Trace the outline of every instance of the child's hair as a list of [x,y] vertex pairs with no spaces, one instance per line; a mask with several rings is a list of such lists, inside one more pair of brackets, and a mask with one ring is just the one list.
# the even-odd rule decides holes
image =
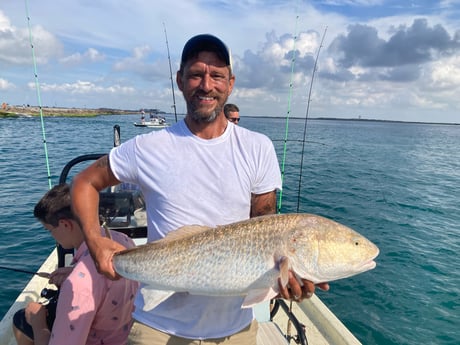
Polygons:
[[75,219],[71,211],[70,188],[68,184],[60,184],[55,186],[46,193],[36,205],[34,209],[34,216],[43,223],[52,225],[53,226],[58,226],[60,219]]

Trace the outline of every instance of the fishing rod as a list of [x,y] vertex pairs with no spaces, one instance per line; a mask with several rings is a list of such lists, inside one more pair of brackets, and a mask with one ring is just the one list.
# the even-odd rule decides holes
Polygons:
[[314,79],[317,68],[317,64],[322,46],[323,46],[324,39],[326,35],[327,30],[327,26],[326,26],[319,46],[315,60],[313,69],[311,79],[308,96],[306,114],[304,123],[303,138],[302,143],[301,158],[299,176],[298,186],[297,207],[297,213],[300,209],[300,199],[302,179],[303,167],[304,155],[306,139],[307,129],[307,125],[308,119],[311,100],[311,97]]
[[44,122],[42,106],[38,76],[37,67],[34,48],[32,37],[32,33],[30,23],[30,19],[28,7],[28,2],[29,1],[25,0],[25,5],[27,21],[28,26],[29,38],[32,54],[33,63],[34,69],[34,76],[38,102],[42,133],[46,165],[49,188],[50,190],[52,187],[51,176],[48,155],[46,136],[45,126]]
[[36,272],[20,269],[13,268],[4,266],[0,266],[0,269],[2,269],[17,272],[29,274],[36,275],[43,278],[50,278],[50,273],[44,272]]
[[[297,14],[295,23],[294,40],[292,52],[291,65],[291,71],[289,88],[288,103],[288,108],[286,116],[285,133],[283,149],[283,157],[281,165],[281,181],[282,185],[284,184],[285,168],[286,159],[287,153],[287,147],[289,128],[289,120],[291,112],[291,105],[292,93],[293,81],[294,69],[296,57],[296,51],[295,46],[296,48],[297,34],[297,28],[298,20],[299,16]],[[283,192],[281,188],[279,193],[278,208],[278,213],[281,213],[282,201]]]
[[174,89],[174,85],[172,75],[172,71],[170,55],[169,47],[166,29],[164,22],[163,23],[167,50],[169,66],[170,74],[171,87],[172,91],[173,104],[172,106],[174,110],[175,118],[176,124],[177,122],[177,115],[176,106]]
[[[291,64],[291,71],[289,87],[288,104],[285,126],[285,132],[283,148],[283,157],[281,165],[281,182],[284,186],[285,169],[287,153],[287,143],[292,140],[288,139],[289,129],[289,121],[291,113],[291,105],[293,84],[294,70],[296,57],[297,28],[299,16],[297,14],[295,24],[294,39],[292,51]],[[274,315],[280,306],[282,307],[288,316],[288,322],[286,332],[286,337],[289,341],[296,338],[291,336],[291,325],[296,329],[298,339],[295,341],[302,344],[309,344],[304,330],[292,312],[293,303],[291,300],[289,307],[281,300],[277,300],[274,305],[274,308],[271,315]],[[282,188],[279,193],[278,206],[277,213],[281,213],[283,192]]]

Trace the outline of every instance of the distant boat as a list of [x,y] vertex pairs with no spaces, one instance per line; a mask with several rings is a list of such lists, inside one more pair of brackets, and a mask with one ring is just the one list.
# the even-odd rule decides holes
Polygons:
[[134,122],[134,126],[139,127],[161,128],[165,128],[171,125],[167,123],[165,118],[164,117],[156,116],[150,116],[150,121],[146,121],[143,119],[141,119],[141,122]]

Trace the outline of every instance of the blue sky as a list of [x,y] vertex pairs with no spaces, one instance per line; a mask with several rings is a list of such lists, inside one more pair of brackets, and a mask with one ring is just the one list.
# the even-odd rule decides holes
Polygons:
[[[215,1],[79,0],[57,2],[50,0],[27,0],[43,106],[82,107],[108,107],[128,109],[153,108],[171,111],[172,99],[168,59],[164,28],[167,33],[174,79],[183,45],[193,34],[212,33],[224,40],[232,50],[236,82],[235,89],[229,100],[240,106],[242,116],[286,116],[291,91],[291,115],[298,117],[305,116],[312,70],[321,39],[327,27],[325,39],[320,52],[309,111],[310,117],[366,118],[409,121],[460,123],[459,99],[460,89],[460,0],[429,1],[363,0],[292,1],[288,0]],[[0,103],[38,105],[24,0],[3,0],[0,10]],[[186,112],[182,96],[176,87],[176,104],[179,112]],[[291,63],[294,47],[296,52],[294,68]]]

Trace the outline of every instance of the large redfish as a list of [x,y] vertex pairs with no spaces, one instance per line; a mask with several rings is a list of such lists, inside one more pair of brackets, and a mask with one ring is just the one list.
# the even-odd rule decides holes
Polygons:
[[142,289],[146,310],[151,309],[175,292],[187,292],[191,294],[221,296],[241,295],[245,297],[242,307],[249,307],[255,304],[275,297],[278,293],[278,278],[281,277],[282,284],[287,284],[289,270],[293,271],[297,277],[306,279],[315,283],[328,282],[347,277],[372,269],[376,266],[374,259],[379,253],[379,249],[371,242],[355,231],[334,221],[317,215],[307,214],[279,214],[258,217],[214,228],[199,226],[185,226],[171,232],[163,239],[114,254],[113,262],[114,269],[121,276],[144,283],[149,286]]

